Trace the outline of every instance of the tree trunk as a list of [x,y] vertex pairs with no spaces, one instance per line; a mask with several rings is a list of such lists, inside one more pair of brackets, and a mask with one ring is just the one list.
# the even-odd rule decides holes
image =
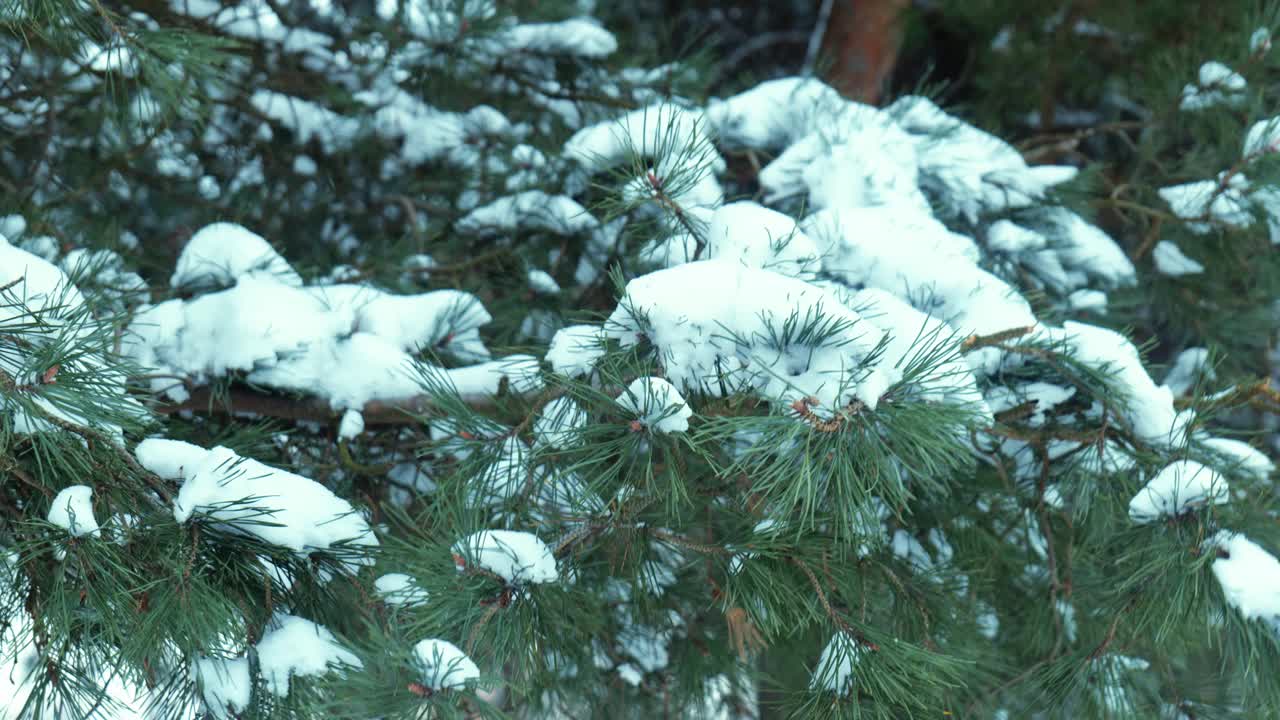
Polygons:
[[820,61],[829,65],[825,75],[828,82],[848,98],[872,104],[877,103],[896,62],[902,35],[902,16],[911,0],[834,0],[828,25],[823,38]]

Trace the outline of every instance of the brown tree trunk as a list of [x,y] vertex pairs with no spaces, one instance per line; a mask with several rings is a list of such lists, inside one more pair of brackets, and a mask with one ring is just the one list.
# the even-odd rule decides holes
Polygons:
[[896,62],[902,38],[902,17],[911,0],[834,0],[829,21],[822,42],[820,62],[830,63],[825,79],[846,97],[871,104],[877,103]]

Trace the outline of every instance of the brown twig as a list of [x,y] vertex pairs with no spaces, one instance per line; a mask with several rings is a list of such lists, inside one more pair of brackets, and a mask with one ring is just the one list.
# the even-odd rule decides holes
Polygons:
[[[85,440],[113,449],[118,457],[131,469],[135,472],[167,502],[172,504],[173,494],[160,478],[141,466],[127,449],[97,430],[65,419],[36,405],[35,409],[42,420],[78,436]],[[0,369],[0,389],[12,391],[30,391],[37,386],[18,384],[12,376]]]
[[831,604],[817,577],[804,561],[793,556],[788,559],[803,572],[814,590],[821,605],[826,613],[839,629],[853,638],[861,645],[873,651],[878,651],[879,647],[854,629],[849,623],[840,616]]
[[468,655],[474,654],[474,647],[480,633],[485,626],[502,607],[500,603],[495,603],[491,604],[471,631],[468,636],[466,651]]
[[648,182],[659,205],[671,211],[679,223],[694,240],[696,247],[692,260],[698,261],[706,248],[706,241],[698,231],[694,228],[683,207],[664,190],[663,181],[651,170],[646,176]]
[[977,349],[992,346],[998,346],[1007,341],[1027,334],[1033,331],[1036,326],[1024,326],[1001,331],[987,335],[981,335],[973,334],[964,339],[960,347],[963,352],[968,352]]
[[673,545],[705,554],[731,555],[733,552],[723,547],[694,541],[657,529],[650,529],[649,534],[654,538]]
[[1095,660],[1100,657],[1109,647],[1114,641],[1121,620],[1125,614],[1133,608],[1137,601],[1137,596],[1132,596],[1128,602],[1115,615],[1102,642],[1092,651],[1089,657],[1090,660]]
[[[165,415],[186,411],[197,413],[220,414],[251,413],[272,418],[329,422],[339,415],[324,399],[316,397],[298,398],[266,394],[244,389],[232,389],[220,398],[207,388],[193,390],[188,399],[180,403],[160,404],[153,408],[155,412]],[[394,400],[369,402],[361,410],[366,426],[412,424],[418,421],[418,417],[430,411],[432,407],[430,395],[421,395]],[[492,407],[495,398],[487,394],[464,394],[462,399],[469,405],[477,408]]]

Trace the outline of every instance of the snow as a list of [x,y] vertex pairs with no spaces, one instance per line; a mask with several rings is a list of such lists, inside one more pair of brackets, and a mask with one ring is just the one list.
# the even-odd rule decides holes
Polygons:
[[688,431],[688,420],[694,413],[676,388],[663,378],[651,377],[641,377],[631,382],[618,399],[619,404],[626,410],[636,414],[636,419],[645,426],[664,434]]
[[1097,280],[1105,287],[1111,288],[1136,285],[1136,270],[1127,255],[1113,239],[1099,228],[1087,222],[1076,213],[1061,207],[1050,207],[1038,210],[1032,216],[1036,230],[1046,237],[1056,259],[1069,273],[1068,289],[1074,289],[1083,285],[1083,281],[1072,277],[1086,276]]
[[[533,514],[542,526],[556,525],[562,522],[575,523],[585,515],[596,515],[605,511],[605,504],[600,498],[577,473],[552,466],[546,466],[537,470],[536,498],[537,502]],[[573,571],[571,567],[565,571],[566,580],[573,583]]]
[[1258,481],[1267,481],[1275,469],[1274,463],[1262,452],[1245,442],[1239,440],[1224,438],[1208,438],[1201,441],[1204,446],[1224,459],[1220,466],[1227,470],[1237,472]]
[[1036,381],[1015,385],[998,385],[989,389],[986,398],[993,412],[998,413],[1008,410],[1025,402],[1034,402],[1034,410],[1023,420],[1030,426],[1039,427],[1044,425],[1050,411],[1075,396],[1077,388]]
[[266,633],[257,645],[258,668],[266,689],[278,698],[289,696],[291,677],[324,675],[339,666],[348,666],[359,669],[364,667],[359,658],[340,645],[328,629],[304,618],[288,615],[279,617],[275,627]]
[[340,440],[351,440],[363,433],[365,428],[365,424],[363,416],[358,410],[352,409],[348,409],[343,415],[339,425],[338,436]]
[[53,262],[61,252],[60,246],[58,242],[55,238],[48,236],[35,236],[33,237],[25,237],[17,244],[21,249],[48,261]]
[[[1030,304],[1014,290],[1012,277],[1025,278],[1048,311],[1106,309],[1106,289],[1134,282],[1134,268],[1111,238],[1073,212],[1020,210],[1075,174],[1074,167],[1030,167],[1010,145],[956,119],[923,98],[906,98],[887,112],[850,102],[812,78],[786,78],[699,109],[662,105],[585,128],[564,149],[580,175],[656,156],[655,173],[680,170],[667,152],[711,166],[696,149],[712,137],[724,145],[762,148],[775,158],[760,175],[766,203],[820,210],[802,223],[753,201],[723,204],[723,192],[710,172],[678,199],[706,229],[706,259],[635,278],[606,326],[578,325],[556,332],[544,362],[563,375],[590,377],[609,340],[655,348],[653,375],[632,381],[613,411],[591,418],[570,396],[553,398],[532,419],[532,449],[506,427],[470,446],[489,494],[470,498],[484,505],[513,498],[534,479],[537,495],[493,526],[508,527],[526,514],[560,536],[552,508],[588,506],[591,469],[546,467],[594,421],[618,420],[617,406],[658,432],[684,432],[693,413],[685,399],[747,391],[785,407],[797,401],[825,416],[850,403],[944,402],[969,404],[989,420],[991,408],[1035,401],[1027,424],[1090,422],[1100,417],[1077,388],[1027,380],[997,348],[959,355],[960,338],[1036,325]],[[307,284],[265,240],[236,224],[205,227],[189,244],[174,274],[174,286],[228,289],[145,308],[127,343],[131,354],[158,372],[175,371],[196,386],[230,376],[277,391],[301,391],[329,402],[340,439],[360,436],[367,404],[422,395],[425,375],[468,395],[538,387],[539,359],[520,355],[490,363],[478,331],[490,318],[477,299],[462,292],[400,296],[367,285]],[[528,231],[585,235],[593,264],[616,237],[585,209],[571,182],[563,195],[529,189],[563,170],[560,160],[517,142],[552,136],[543,125],[512,122],[491,107],[463,114],[439,111],[393,86],[424,70],[395,57],[372,59],[396,78],[361,94],[354,83],[336,97],[356,96],[373,123],[360,123],[314,104],[262,89],[252,104],[294,130],[295,139],[332,152],[367,131],[401,144],[384,167],[438,160],[481,173],[486,181],[460,196],[458,232],[497,235],[499,244]],[[247,460],[228,450],[148,440],[137,454],[152,471],[184,480],[174,511],[179,521],[204,512],[214,523],[237,524],[236,510],[219,504],[255,494],[281,528],[240,527],[304,555],[333,545],[342,526],[372,546],[372,532],[351,506],[309,479]],[[1121,401],[1105,409],[1143,441],[1183,449],[1187,419],[1171,403],[1185,381],[1171,372],[1163,388],[1154,385],[1128,341],[1099,328],[1070,324],[1032,337],[1059,341],[1092,365],[1112,365]],[[616,51],[616,38],[590,21],[497,25],[494,38],[463,37],[468,18],[432,3],[378,1],[377,12],[431,43],[444,38],[493,50],[597,58]],[[533,534],[487,529],[454,545],[467,560],[515,585],[560,579],[554,552]],[[1193,223],[1241,222],[1257,200],[1239,173],[1173,196]],[[249,700],[250,656],[213,661],[197,675],[213,715],[237,714]],[[620,643],[631,662],[610,664],[630,683],[668,665],[669,629],[625,622]],[[431,688],[459,687],[480,675],[474,663],[449,642],[426,639],[416,647]],[[246,0],[243,12],[207,1],[202,12],[246,36],[269,34],[286,44],[289,31],[260,0]],[[858,645],[839,633],[822,653],[814,687],[852,695]],[[1240,442],[1195,437],[1190,452],[1213,450],[1237,460],[1242,472],[1265,477],[1271,462]],[[391,605],[424,604],[427,592],[407,574],[390,572],[373,581],[378,595]],[[561,289],[549,272],[525,268],[510,277],[514,291],[547,306]],[[945,556],[945,538],[925,550],[908,529],[893,535],[893,547],[920,565]],[[691,237],[664,230],[652,238],[664,264],[686,260]],[[1200,267],[1167,241],[1154,248],[1157,269]],[[416,487],[425,475],[418,463],[388,456],[389,476]],[[1181,507],[1157,492],[1158,476],[1142,493],[1141,517]],[[630,591],[657,591],[673,576],[666,565],[650,564]],[[934,352],[948,356],[935,371],[900,382],[915,358]],[[439,350],[450,355],[449,371],[421,365],[415,355]],[[1197,488],[1194,473],[1172,483],[1200,491],[1199,501],[1219,501],[1216,488]],[[529,260],[559,273],[562,249]],[[316,161],[301,157],[291,165],[298,174],[315,175]],[[649,167],[635,164],[623,177],[638,176],[643,191]],[[197,166],[200,187],[227,195]],[[532,70],[561,60],[519,56]],[[7,271],[6,243],[0,242],[0,276]],[[348,261],[365,268],[369,260],[355,251]],[[335,217],[368,208],[334,207]],[[289,660],[283,673],[285,692],[294,669]],[[525,164],[518,183],[506,171]],[[349,48],[375,57],[383,48]],[[422,231],[425,217],[403,218]],[[432,420],[432,436],[450,428]]]
[[1229,489],[1226,481],[1214,470],[1192,460],[1179,460],[1165,467],[1132,498],[1129,504],[1129,518],[1138,523],[1147,523],[1165,517],[1176,517],[1205,504],[1223,504],[1229,501]]
[[558,578],[556,561],[549,547],[540,539],[530,533],[502,530],[484,530],[470,535],[452,547],[456,559],[461,559],[460,570],[472,565],[493,573],[512,584],[532,583],[537,584],[555,582]]
[[1082,323],[1068,321],[1059,329],[1040,326],[1034,337],[1060,342],[1079,360],[1093,367],[1107,370],[1109,380],[1116,392],[1118,402],[1113,409],[1118,411],[1139,438],[1159,447],[1170,448],[1181,446],[1185,440],[1187,424],[1191,421],[1191,413],[1180,413],[1174,408],[1172,391],[1167,386],[1157,386],[1143,367],[1137,349],[1123,335],[1108,329]]
[[1274,632],[1280,632],[1280,562],[1270,553],[1242,534],[1222,530],[1206,544],[1218,551],[1219,557],[1212,563],[1212,570],[1223,591],[1227,603],[1238,610],[1246,620],[1260,619],[1266,622]]
[[554,449],[564,449],[576,444],[579,431],[587,425],[587,414],[576,401],[567,397],[559,397],[550,401],[539,411],[538,416],[533,425],[533,432],[535,439],[535,447],[545,446]]
[[[278,255],[263,256],[270,246],[247,231],[212,226],[198,233],[181,258],[174,282],[188,282],[204,278],[236,283],[233,287],[187,300],[176,299],[143,308],[136,314],[122,345],[126,355],[155,373],[187,377],[191,385],[205,384],[232,371],[246,372],[249,383],[319,395],[336,410],[360,409],[372,401],[399,401],[422,393],[418,368],[436,372],[463,395],[494,393],[504,377],[523,389],[537,385],[535,358],[517,355],[497,362],[439,370],[415,361],[414,353],[443,351],[462,361],[489,359],[478,329],[492,319],[474,295],[450,289],[412,295],[392,295],[369,285],[343,284],[299,287],[297,278]],[[184,386],[167,378],[152,381],[152,389],[180,402],[188,397]],[[265,256],[271,272],[263,274],[249,269]],[[234,241],[225,246],[215,243],[229,232]]]
[[891,549],[894,555],[902,559],[912,566],[923,575],[928,576],[934,565],[933,561],[921,542],[904,529],[897,529],[891,539]]
[[425,605],[429,599],[429,594],[425,589],[421,588],[411,576],[401,573],[390,573],[379,576],[375,581],[375,588],[379,596],[389,605],[404,607],[411,607]]
[[437,488],[436,484],[429,473],[424,470],[417,462],[402,462],[396,464],[388,471],[387,476],[389,483],[390,498],[394,504],[403,507],[407,505],[419,496],[434,493]]
[[1196,111],[1223,104],[1236,105],[1244,99],[1243,92],[1247,84],[1245,79],[1226,65],[1217,61],[1210,61],[1201,65],[1198,74],[1198,82],[1185,85],[1181,93],[1180,109],[1187,111]]
[[1280,147],[1280,116],[1255,122],[1246,133],[1242,154],[1243,158],[1255,158],[1264,154],[1277,151]]
[[203,198],[210,201],[217,200],[221,193],[221,188],[215,177],[208,175],[200,177],[197,187],[198,191]]
[[1022,156],[1009,144],[947,114],[931,101],[921,96],[903,96],[885,110],[904,129],[915,136],[922,187],[934,192],[954,214],[975,222],[980,214],[1025,207],[1044,197],[1050,187],[1071,180],[1078,172],[1076,168],[1061,166],[1027,166]]
[[[25,250],[10,245],[7,240],[0,238],[0,288],[19,280],[17,285],[6,292],[7,297],[0,309],[0,323],[8,323],[21,318],[24,313],[44,312],[49,321],[56,322],[84,304],[83,297],[60,269],[46,260]],[[14,308],[11,304],[14,298],[22,305]]]
[[75,537],[89,536],[96,537],[100,535],[99,525],[94,515],[91,500],[92,488],[84,485],[76,485],[62,489],[55,497],[51,504],[47,519],[52,523],[64,529],[71,535]]
[[673,172],[673,159],[665,162],[660,162],[656,168],[649,168],[625,183],[622,188],[623,201],[639,205],[652,200],[652,209],[673,210],[678,207],[694,227],[704,226],[704,216],[724,202],[723,189],[712,173],[696,168],[687,168],[684,174],[678,175],[673,182],[667,173]]
[[[831,147],[803,169],[802,178],[808,193],[809,207],[816,208],[901,204],[925,209],[929,203],[920,189],[914,149],[906,135],[896,128],[874,126]],[[787,155],[803,145],[803,141],[793,146],[769,167],[787,159]],[[810,142],[829,142],[818,134]]]
[[1092,311],[1101,314],[1107,313],[1108,297],[1104,291],[1091,289],[1081,289],[1071,292],[1068,296],[1068,304],[1071,309],[1079,312]]
[[138,64],[129,47],[122,42],[113,42],[104,47],[90,40],[85,40],[82,44],[80,50],[80,60],[89,66],[94,72],[103,73],[117,73],[124,77],[129,78],[136,76],[138,69]]
[[816,270],[821,264],[818,249],[791,217],[749,201],[743,201],[725,205],[715,210],[706,233],[706,257],[736,262],[748,267],[767,269],[791,276],[801,276],[807,271]]
[[865,253],[871,266],[889,261],[888,254],[894,242],[904,243],[913,251],[932,256],[976,263],[982,255],[971,238],[950,230],[927,211],[913,206],[893,205],[877,205],[864,207],[841,207],[814,213],[803,220],[802,227],[811,234],[823,256],[826,269],[830,272],[844,275],[849,285],[856,285],[853,279],[873,275],[872,269],[859,270],[851,266],[849,253]]
[[1042,198],[1050,187],[1074,178],[1077,168],[1061,166],[1029,167],[1014,147],[949,115],[924,98],[909,95],[883,111],[843,99],[834,90],[811,78],[785,78],[764,83],[729,99],[710,101],[706,115],[722,144],[771,150],[785,148],[758,176],[767,202],[775,202],[807,192],[808,208],[904,205],[929,213],[928,192],[945,213],[962,216],[975,223],[980,214],[1024,207]]
[[454,227],[459,232],[469,234],[510,234],[523,229],[537,230],[565,235],[597,232],[600,222],[576,201],[566,195],[551,195],[539,190],[529,190],[515,195],[503,197],[470,212],[455,223]]
[[1174,277],[1203,273],[1206,269],[1202,264],[1184,254],[1177,244],[1167,240],[1156,243],[1152,255],[1158,272],[1164,275]]
[[862,653],[855,639],[843,632],[837,632],[825,647],[813,672],[810,684],[811,689],[830,692],[843,696],[848,695],[853,691],[855,683],[854,667]]
[[[9,616],[0,634],[0,720],[26,720],[30,718],[106,718],[110,720],[141,720],[154,716],[142,712],[152,695],[146,688],[125,679],[121,673],[103,674],[85,679],[97,685],[79,684],[84,690],[101,689],[105,696],[100,700],[87,693],[76,693],[72,696],[44,693],[45,702],[32,705],[27,714],[20,713],[37,683],[44,683],[45,658],[37,644],[29,613],[17,612]],[[16,579],[11,573],[17,562],[17,554],[7,553],[7,557],[0,555],[0,574],[8,588],[17,588]],[[172,717],[192,717],[195,709],[180,700]],[[65,662],[83,663],[87,656],[72,650],[62,656]]]
[[636,157],[665,159],[667,163],[659,165],[658,173],[665,177],[674,168],[668,163],[684,160],[707,158],[713,170],[720,173],[725,167],[723,159],[708,150],[711,146],[706,131],[706,123],[701,112],[669,104],[658,104],[630,112],[613,120],[595,124],[578,131],[564,145],[562,156],[576,163],[590,174],[621,165]]
[[284,24],[268,2],[261,0],[246,0],[224,7],[218,3],[201,0],[169,0],[170,8],[175,12],[203,20],[224,33],[243,38],[278,44],[285,52],[322,51],[332,42],[329,37],[314,31],[290,27]]
[[211,285],[229,286],[245,275],[264,275],[290,286],[302,286],[302,280],[293,269],[264,238],[237,224],[220,222],[205,226],[191,236],[179,257],[170,282],[172,288]]
[[596,361],[605,353],[604,338],[600,327],[593,325],[571,325],[557,331],[550,343],[546,358],[555,372],[570,377],[580,377],[590,374]]
[[502,35],[498,42],[513,51],[528,51],[549,54],[565,54],[588,58],[604,58],[617,50],[617,42],[613,34],[601,27],[592,20],[584,18],[577,18],[553,23],[529,23],[518,25]]
[[836,409],[855,399],[874,409],[884,391],[896,380],[892,368],[869,364],[883,334],[827,291],[796,279],[719,260],[706,260],[660,270],[629,281],[624,296],[604,327],[606,334],[628,347],[645,337],[654,344],[665,371],[665,379],[682,391],[698,391],[718,396],[726,392],[748,391],[784,405],[813,396],[821,408]]
[[1183,396],[1193,391],[1200,378],[1214,379],[1216,376],[1213,369],[1209,364],[1209,349],[1202,347],[1194,347],[1182,350],[1176,357],[1165,378],[1164,385],[1170,388],[1175,396]]
[[643,673],[634,665],[630,663],[624,663],[617,666],[616,670],[621,678],[626,682],[633,687],[638,687],[643,681]]
[[673,633],[668,629],[660,629],[633,622],[628,609],[622,605],[618,613],[622,626],[616,637],[619,649],[634,661],[639,670],[645,672],[657,672],[667,667],[670,660],[668,647]]
[[410,166],[445,158],[453,164],[465,166],[473,163],[472,156],[462,151],[467,130],[465,118],[459,114],[442,111],[430,106],[397,87],[382,91],[362,91],[355,94],[355,100],[374,109],[372,131],[384,140],[391,142],[403,140],[399,157]]
[[1249,44],[1249,50],[1251,54],[1257,54],[1264,53],[1270,50],[1272,43],[1270,29],[1265,27],[1259,27],[1250,35]]
[[[851,287],[864,286],[882,289],[947,323],[961,333],[984,335],[1035,325],[1036,320],[1027,301],[1003,281],[977,265],[978,250],[970,238],[953,233],[925,213],[898,206],[828,209],[809,216],[801,225],[823,253],[824,272]],[[976,353],[969,357],[976,370],[993,371],[999,355]]]
[[902,372],[923,358],[934,358],[928,373],[917,375],[914,385],[918,392],[917,398],[970,406],[987,422],[991,422],[991,414],[977,385],[977,381],[967,362],[956,352],[947,352],[945,348],[957,346],[960,340],[955,330],[945,323],[920,311],[886,291],[870,288],[854,293],[849,302],[866,320],[882,330],[888,340],[881,363]]
[[425,639],[415,644],[414,651],[422,670],[422,684],[434,691],[465,687],[468,682],[479,679],[480,673],[478,667],[464,652],[448,641],[437,639]]
[[556,295],[561,292],[561,288],[551,275],[544,271],[540,270],[529,270],[527,274],[527,281],[531,289],[540,294],[549,295]]
[[198,687],[206,709],[215,720],[232,720],[248,709],[251,698],[252,684],[249,659],[245,656],[231,659],[200,657],[196,657],[191,668],[191,677]]
[[299,155],[294,158],[292,167],[295,174],[310,177],[316,175],[318,171],[318,166],[314,159],[306,155]]
[[[30,345],[30,350],[0,352],[0,370],[22,384],[39,386],[45,367],[32,367],[32,358],[42,354],[47,344],[55,344],[86,337],[94,331],[94,323],[85,310],[85,297],[71,282],[65,273],[47,260],[23,249],[11,245],[0,235],[0,287],[7,288],[0,293],[0,334],[9,328]],[[0,413],[11,416],[13,433],[28,434],[54,430],[55,426],[45,416],[82,426],[91,426],[90,422],[72,409],[65,409],[40,391],[22,392],[23,399],[35,407],[35,412],[9,395],[0,396]],[[95,352],[79,352],[64,360],[67,368],[96,374],[98,391],[112,395],[112,401],[118,411],[133,411],[140,419],[146,415],[144,408],[126,394],[124,375],[108,367],[104,356]],[[122,429],[112,423],[98,426],[113,442],[123,445]],[[33,327],[29,319],[34,316],[39,316],[40,323]]]
[[310,293],[336,313],[341,314],[349,310],[354,313],[354,331],[369,333],[385,339],[401,349],[412,352],[447,346],[449,351],[480,359],[488,358],[488,353],[479,342],[478,328],[490,322],[491,317],[477,298],[468,293],[454,290],[442,290],[412,295],[392,295],[365,285],[322,285],[309,288]]
[[[152,438],[140,443],[135,451],[138,461],[149,470],[165,478],[181,477],[184,482],[174,502],[174,516],[178,522],[185,523],[194,515],[203,515],[228,528],[292,550],[301,556],[330,549],[342,542],[352,549],[376,547],[378,543],[365,519],[348,502],[313,480],[242,457],[222,445],[209,450],[181,441]],[[359,554],[344,553],[341,558],[351,570],[372,563],[372,559]],[[271,524],[262,524],[254,520],[266,520]]]
[[[489,354],[479,337],[475,324],[488,321],[489,315],[477,304],[480,314],[458,315],[458,305],[451,305],[441,313],[398,318],[401,331],[417,326],[422,330],[423,341],[416,341],[414,333],[388,339],[393,330],[387,322],[374,323],[386,334],[376,334],[359,330],[331,345],[323,345],[315,351],[297,354],[250,376],[251,381],[262,381],[304,391],[308,389],[328,397],[333,408],[358,407],[370,401],[403,399],[421,392],[421,376],[428,376],[452,388],[465,397],[475,397],[496,394],[504,378],[517,393],[541,387],[536,357],[516,354],[455,368],[443,369],[415,359],[410,353],[443,351],[461,360],[487,359]],[[399,303],[401,313],[410,314],[428,309],[428,302]],[[363,357],[363,372],[351,372],[360,366]],[[426,295],[411,297],[426,301]]]
[[1175,215],[1189,221],[1186,225],[1192,232],[1205,233],[1211,229],[1211,223],[1216,222],[1228,228],[1242,228],[1251,226],[1254,221],[1249,200],[1244,194],[1249,188],[1248,178],[1242,173],[1229,174],[1223,171],[1216,180],[1206,180],[1165,187],[1158,190],[1158,195],[1168,204]]
[[758,178],[767,202],[775,202],[805,193],[811,208],[900,204],[928,209],[928,201],[919,186],[918,161],[914,139],[882,114],[868,117],[865,124],[842,123],[850,116],[845,113],[835,120],[836,127],[823,126],[791,145],[760,171]]
[[708,104],[707,118],[716,135],[724,145],[730,146],[770,149],[790,144],[808,133],[813,126],[821,124],[849,105],[835,90],[813,78],[796,76],[763,82],[746,91],[725,100],[713,100]]
[[1066,598],[1059,597],[1054,604],[1055,610],[1058,614],[1062,623],[1063,634],[1068,642],[1074,643],[1077,637],[1078,629],[1075,606],[1070,603]]
[[1090,673],[1089,686],[1091,692],[1107,717],[1132,717],[1138,714],[1133,695],[1133,682],[1125,677],[1131,673],[1146,670],[1151,666],[1149,662],[1141,658],[1126,656],[1109,652],[1093,659],[1089,664]]
[[[321,302],[302,290],[268,279],[246,276],[233,288],[187,301],[175,299],[141,310],[136,316],[125,339],[124,349],[135,361],[160,373],[189,376],[197,384],[234,370],[252,371],[275,362],[282,355],[316,344],[350,329],[353,318],[330,312]],[[169,388],[172,399],[184,399],[185,391],[170,380],[154,389]]]
[[266,359],[259,368],[252,371],[248,377],[249,382],[279,389],[316,394],[328,400],[334,409],[359,408],[376,401],[396,401],[415,396],[422,391],[410,357],[383,338],[369,333],[357,332],[335,342],[323,342],[309,346],[303,351]]
[[28,226],[25,218],[19,214],[9,214],[0,216],[0,234],[9,240],[16,240],[22,237],[26,231]]
[[540,390],[542,386],[539,360],[533,356],[516,354],[507,356],[483,363],[445,370],[431,369],[428,374],[438,376],[459,395],[464,398],[473,399],[489,397],[497,394],[505,381],[510,392],[517,394],[528,394]]
[[993,251],[1014,254],[1035,250],[1041,250],[1047,245],[1047,239],[1044,235],[1021,226],[1009,220],[1002,219],[995,222],[987,228],[986,245],[988,249]]
[[360,123],[358,119],[346,117],[310,101],[269,90],[257,89],[251,97],[250,102],[259,112],[291,130],[297,143],[304,145],[316,140],[327,155],[350,148],[360,130]]

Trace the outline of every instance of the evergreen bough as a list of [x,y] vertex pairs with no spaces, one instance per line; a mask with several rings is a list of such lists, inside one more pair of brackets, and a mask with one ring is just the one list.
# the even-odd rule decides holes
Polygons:
[[[1264,717],[1280,711],[1280,578],[1268,455],[1227,433],[1275,407],[1277,392],[1231,354],[1272,339],[1199,337],[1158,384],[1118,327],[1136,296],[1198,274],[1181,249],[1138,263],[1156,242],[1270,242],[1274,130],[1262,107],[1270,87],[1197,63],[1144,134],[1186,138],[1213,125],[1222,167],[1147,176],[1140,199],[1117,206],[1158,219],[1152,231],[1117,241],[1085,217],[1091,183],[1072,165],[1029,165],[1013,147],[912,94],[879,109],[847,101],[814,78],[778,78],[725,98],[701,98],[702,66],[633,58],[590,16],[592,3],[388,2],[88,3],[7,3],[0,165],[10,214],[0,226],[0,520],[5,712],[18,717],[757,717]],[[1271,69],[1267,26],[1242,28],[1237,71]]]

